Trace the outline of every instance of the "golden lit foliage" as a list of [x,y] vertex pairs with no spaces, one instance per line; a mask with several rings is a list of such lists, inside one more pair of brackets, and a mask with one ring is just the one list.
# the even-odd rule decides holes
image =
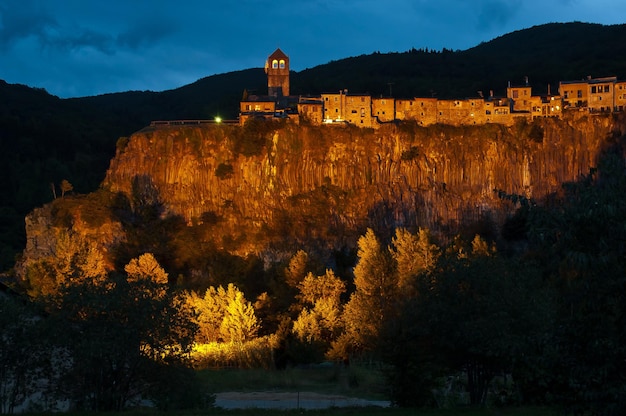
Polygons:
[[128,281],[138,281],[142,279],[150,280],[159,284],[168,284],[168,275],[165,271],[159,264],[152,253],[144,253],[138,258],[132,259],[124,268],[124,269],[128,276]]
[[57,294],[60,288],[65,285],[81,283],[88,280],[97,283],[105,282],[107,273],[103,256],[95,244],[80,234],[66,230],[59,232],[52,255],[32,263],[27,267],[26,274],[29,285],[28,294],[33,297],[53,295]]
[[155,298],[165,297],[167,291],[168,275],[154,257],[152,253],[145,253],[137,258],[131,259],[129,263],[124,267],[127,277],[129,283],[145,283],[145,295]]
[[407,289],[412,286],[417,275],[423,273],[429,273],[433,271],[441,253],[440,247],[433,243],[429,229],[419,229],[417,234],[413,234],[402,228],[396,230],[396,233],[389,248],[396,264],[398,276],[398,284],[401,289]]
[[315,276],[311,272],[297,285],[300,292],[297,297],[303,304],[313,305],[321,299],[328,299],[339,304],[340,297],[346,290],[344,282],[336,276],[332,270],[327,270],[325,274],[321,276]]
[[482,238],[477,234],[472,241],[471,245],[472,247],[472,256],[490,256],[496,253],[495,245],[490,247],[488,243]]
[[372,229],[368,229],[365,235],[358,239],[358,262],[354,270],[354,281],[357,291],[371,297],[390,298],[397,290],[397,281],[394,268],[392,256],[388,250],[383,250],[379,241]]
[[300,282],[305,278],[307,269],[308,257],[307,252],[300,250],[290,259],[288,267],[285,270],[285,278],[288,285],[292,287],[297,287]]
[[339,340],[342,345],[349,345],[354,349],[362,349],[372,345],[378,336],[384,321],[390,317],[396,303],[399,291],[397,275],[393,257],[389,249],[383,249],[373,230],[368,229],[365,235],[358,240],[358,262],[354,270],[354,281],[356,289],[344,309],[343,317],[345,325],[345,339]]
[[197,343],[224,342],[242,342],[256,337],[259,326],[253,306],[245,299],[244,294],[232,283],[225,288],[221,286],[217,287],[210,286],[206,291],[204,297],[200,297],[196,292],[190,292],[187,296],[187,302],[196,312],[195,321],[199,328],[196,339]]
[[225,314],[220,327],[220,331],[223,341],[232,342],[240,343],[248,341],[256,337],[259,327],[253,306],[245,298],[242,292],[237,291],[234,298],[229,300],[226,309]]
[[331,270],[327,270],[323,276],[314,276],[311,272],[298,286],[300,292],[297,297],[305,306],[294,323],[293,330],[299,338],[308,342],[316,341],[331,342],[338,336],[343,327],[341,316],[341,308],[340,297],[346,291],[345,284]]
[[238,344],[217,342],[213,342],[202,344],[195,344],[191,355],[195,368],[201,369],[208,368],[230,367],[247,368],[271,368],[271,364],[273,359],[273,352],[277,345],[277,340],[275,335],[271,335],[253,339],[246,342]]

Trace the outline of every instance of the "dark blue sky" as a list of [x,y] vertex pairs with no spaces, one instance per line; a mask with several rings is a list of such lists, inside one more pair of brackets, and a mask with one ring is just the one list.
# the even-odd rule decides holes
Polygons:
[[402,52],[412,48],[449,49],[466,49],[504,34],[543,23],[578,21],[607,24],[626,23],[626,0],[292,0],[288,1],[246,0],[69,0],[0,0],[0,80],[42,88],[63,98],[132,90],[160,91],[179,87],[210,75],[263,66],[265,58],[278,46],[290,56],[292,69],[297,71],[342,58],[375,52]]

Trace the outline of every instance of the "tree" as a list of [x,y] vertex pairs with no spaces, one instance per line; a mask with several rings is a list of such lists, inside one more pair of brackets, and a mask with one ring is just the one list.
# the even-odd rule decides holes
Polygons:
[[129,281],[138,282],[142,280],[149,280],[159,285],[166,285],[168,282],[168,275],[165,271],[159,264],[152,253],[145,253],[137,258],[132,259],[124,268]]
[[228,342],[241,343],[248,341],[256,337],[259,327],[254,310],[250,302],[247,302],[242,292],[237,291],[234,298],[229,301],[225,310],[225,315],[220,327],[220,332],[224,340]]
[[232,283],[225,288],[221,286],[217,287],[210,286],[202,299],[193,291],[186,296],[186,301],[196,312],[195,322],[199,329],[196,339],[199,343],[220,342],[244,342],[256,337],[259,326],[253,306],[246,300],[244,294]]
[[516,363],[544,339],[545,326],[549,319],[549,303],[546,293],[541,288],[540,274],[536,268],[529,264],[522,264],[502,258],[493,253],[488,256],[481,253],[459,257],[454,254],[445,259],[435,279],[422,285],[419,306],[421,316],[428,317],[428,333],[434,349],[449,368],[466,373],[471,405],[485,405],[489,384],[496,374],[508,374],[512,372]]
[[45,363],[47,356],[47,349],[41,337],[42,322],[36,315],[33,305],[26,303],[21,299],[16,299],[6,294],[0,294],[0,414],[12,413],[32,395],[38,391],[38,383],[44,377]]
[[65,179],[64,178],[61,182],[60,186],[61,192],[61,197],[63,198],[67,192],[71,192],[73,190],[73,186],[70,182]]
[[398,284],[404,293],[409,292],[415,288],[415,280],[419,274],[428,274],[432,273],[441,254],[439,248],[434,242],[429,230],[420,228],[417,234],[413,234],[402,228],[397,229],[390,248],[393,258],[397,265],[398,280]]
[[54,296],[63,286],[78,283],[89,280],[102,281],[106,279],[107,271],[103,256],[100,250],[94,243],[83,236],[70,230],[63,230],[58,233],[53,250],[53,254],[29,264],[26,268],[27,291],[31,297]]
[[389,250],[383,249],[373,230],[368,229],[365,235],[358,240],[358,261],[354,271],[354,279],[355,289],[344,309],[345,339],[338,340],[339,344],[347,345],[356,350],[373,350],[378,340],[379,333],[385,320],[393,316],[398,290],[398,284],[393,259]]
[[302,250],[300,250],[290,259],[288,267],[285,270],[285,279],[288,285],[295,288],[306,276],[308,265],[308,256],[306,252]]
[[338,278],[331,270],[327,270],[323,276],[314,276],[311,272],[299,285],[300,293],[297,298],[304,304],[303,309],[294,323],[293,329],[300,339],[309,342],[323,342],[325,349],[337,338],[343,326],[341,320],[341,308],[340,299],[345,290],[345,283]]
[[546,278],[555,294],[556,321],[546,356],[551,358],[545,365],[545,375],[541,381],[549,387],[550,394],[560,403],[575,412],[614,415],[626,413],[626,337],[625,333],[626,307],[624,291],[626,283],[626,165],[624,158],[624,138],[622,137],[598,159],[598,167],[576,182],[564,185],[562,194],[549,205],[534,208],[529,212],[527,228],[532,252],[543,264]]
[[[196,328],[192,320],[192,313],[180,295],[169,290],[163,280],[160,267],[154,266],[155,275],[151,276],[141,267],[143,278],[114,273],[110,274],[105,283],[87,279],[63,286],[55,303],[58,309],[52,310],[51,319],[57,332],[53,345],[62,356],[58,358],[60,377],[56,380],[57,394],[70,400],[75,408],[94,410],[121,410],[130,402],[146,395],[164,381],[158,377],[159,372],[184,369],[188,362]],[[144,263],[136,259],[135,266]]]

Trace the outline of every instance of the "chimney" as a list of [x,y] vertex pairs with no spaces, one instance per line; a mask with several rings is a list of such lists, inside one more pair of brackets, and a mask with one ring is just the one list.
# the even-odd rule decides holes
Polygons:
[[529,84],[529,77],[527,76],[524,77],[525,82],[525,86],[528,86]]
[[493,90],[490,90],[490,98],[493,98],[494,95]]

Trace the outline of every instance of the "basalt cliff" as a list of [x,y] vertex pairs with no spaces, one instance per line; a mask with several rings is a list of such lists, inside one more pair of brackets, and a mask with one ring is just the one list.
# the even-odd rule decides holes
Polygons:
[[[239,255],[256,254],[269,259],[309,247],[331,250],[354,247],[359,236],[369,227],[389,237],[394,227],[427,227],[443,239],[479,223],[497,236],[497,231],[518,206],[500,195],[519,195],[539,202],[546,196],[559,191],[563,183],[577,180],[595,166],[602,150],[626,133],[626,121],[622,115],[590,115],[575,113],[561,119],[537,119],[531,123],[521,122],[509,127],[494,125],[453,127],[441,125],[422,127],[409,123],[385,125],[376,131],[345,126],[312,126],[272,123],[251,123],[247,126],[211,125],[147,127],[120,142],[100,191],[116,196],[95,208],[76,196],[38,209],[26,218],[27,245],[24,255],[24,263],[50,254],[61,229],[68,227],[98,243],[105,252],[128,237],[128,226],[114,213],[121,197],[128,212],[136,212],[141,205],[157,207],[159,218],[176,217],[189,228],[201,230],[193,235],[198,244],[210,242],[215,248]],[[89,210],[106,211],[105,220],[92,220],[95,214]],[[64,204],[72,204],[72,209],[59,209]]]

